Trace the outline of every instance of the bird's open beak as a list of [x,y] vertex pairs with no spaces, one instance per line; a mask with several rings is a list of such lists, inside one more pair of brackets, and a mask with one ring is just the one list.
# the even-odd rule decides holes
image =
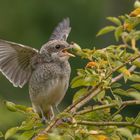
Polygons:
[[73,54],[68,52],[68,50],[71,48],[69,47],[62,50],[62,52],[66,55],[71,57],[75,57],[75,55],[73,55]]

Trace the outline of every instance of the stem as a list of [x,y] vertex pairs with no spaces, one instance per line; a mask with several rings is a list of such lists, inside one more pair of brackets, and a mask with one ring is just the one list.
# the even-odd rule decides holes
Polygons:
[[[76,115],[80,115],[88,113],[92,111],[101,110],[107,108],[109,108],[114,107],[119,105],[116,103],[111,103],[111,104],[96,106],[94,106],[83,110],[76,113]],[[138,100],[131,100],[129,101],[124,101],[122,102],[122,106],[133,105],[139,105],[140,103],[140,101]]]
[[[120,74],[112,79],[111,84],[112,84],[120,80],[123,76],[123,74]],[[133,72],[136,68],[136,66],[131,66],[128,70],[129,72]]]
[[[98,85],[90,89],[90,90],[87,94],[77,101],[71,105],[66,109],[63,111],[70,112],[68,111],[73,112],[75,111],[84,105],[99,93],[103,90],[103,89],[102,85],[101,87],[102,83],[101,81]],[[140,54],[136,56],[131,58],[130,59],[120,66],[114,69],[106,76],[104,80],[108,79],[112,74],[118,70],[123,67],[127,64],[131,62],[132,62],[140,57]],[[120,76],[119,78],[113,81],[114,82],[116,82],[116,80],[120,80],[120,77],[122,78],[122,76]],[[132,66],[133,68],[129,68],[131,69],[129,70],[133,69],[132,70],[135,68]],[[112,82],[111,83],[112,85]]]
[[85,121],[78,121],[75,123],[82,125],[87,125],[100,126],[131,126],[135,127],[140,128],[140,125],[138,124],[136,124],[132,122],[99,122]]
[[88,92],[87,96],[83,96],[83,98],[79,99],[81,100],[75,103],[70,106],[65,110],[63,111],[69,112],[69,111],[73,113],[78,109],[88,102],[89,100],[90,99],[94,97],[100,92],[103,90],[101,87],[96,87],[92,89]]

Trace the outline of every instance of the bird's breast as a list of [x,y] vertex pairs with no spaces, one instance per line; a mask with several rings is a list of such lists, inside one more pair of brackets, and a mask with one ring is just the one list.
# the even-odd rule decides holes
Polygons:
[[34,72],[30,80],[29,87],[29,91],[31,99],[33,104],[42,104],[47,106],[48,105],[57,105],[60,103],[64,96],[67,90],[69,83],[70,69],[62,69],[59,67],[51,66],[47,65],[43,65],[45,66],[42,66],[37,70]]

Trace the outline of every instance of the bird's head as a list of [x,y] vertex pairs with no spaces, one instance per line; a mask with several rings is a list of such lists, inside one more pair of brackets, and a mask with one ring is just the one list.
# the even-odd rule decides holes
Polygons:
[[44,53],[47,57],[49,59],[53,61],[58,61],[56,60],[60,61],[64,61],[69,59],[67,58],[71,57],[69,56],[73,57],[75,56],[67,51],[72,47],[70,47],[70,43],[69,45],[66,41],[58,40],[53,40],[51,41],[50,41],[43,45],[40,51],[40,53]]

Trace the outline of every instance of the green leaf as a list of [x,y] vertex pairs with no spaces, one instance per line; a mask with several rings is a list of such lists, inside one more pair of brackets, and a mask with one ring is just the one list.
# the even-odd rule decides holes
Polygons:
[[128,96],[132,97],[138,100],[140,100],[140,92],[136,91],[138,90],[133,89],[129,89],[126,91]]
[[131,63],[139,68],[140,68],[140,61],[136,60]]
[[130,130],[126,128],[118,128],[117,131],[118,132],[124,137],[130,140],[133,140],[133,136]]
[[74,102],[81,98],[82,97],[87,93],[87,88],[83,88],[79,90],[74,94],[73,101]]
[[113,134],[111,137],[111,140],[121,140],[119,136],[117,134]]
[[83,82],[84,81],[82,76],[78,76],[74,78],[73,77],[71,84],[71,88],[75,88],[81,86]]
[[126,95],[126,91],[122,90],[124,89],[116,88],[118,89],[114,89],[113,92],[121,95]]
[[5,138],[6,140],[11,137],[15,134],[16,134],[16,132],[20,129],[18,127],[14,127],[9,129],[8,129],[5,135]]
[[114,89],[113,92],[117,94],[123,95],[129,97],[136,98],[134,99],[140,100],[140,92],[139,92],[136,90],[131,88],[125,91],[125,90],[118,88],[119,89]]
[[74,88],[82,86],[95,86],[96,85],[98,80],[98,76],[96,75],[90,74],[89,76],[88,73],[85,77],[85,75],[81,76],[78,76],[73,79],[71,83],[71,87]]
[[119,41],[119,39],[123,31],[123,27],[121,26],[120,26],[116,28],[114,33],[116,41]]
[[128,79],[134,82],[140,82],[140,75],[132,74]]
[[130,86],[134,88],[136,88],[134,89],[140,90],[140,84],[134,84]]
[[0,138],[2,138],[4,136],[2,132],[0,130]]
[[121,22],[118,18],[114,17],[107,17],[107,21],[108,20],[112,22],[117,25],[121,25]]
[[19,130],[29,130],[33,128],[34,124],[35,123],[31,120],[29,121],[25,122],[27,121],[23,121],[21,127],[20,125]]
[[113,119],[114,121],[118,121],[118,122],[122,120],[122,118],[123,120],[122,115],[118,114],[114,116]]
[[101,91],[95,98],[96,99],[99,101],[103,101],[102,100],[105,96],[105,90]]
[[117,88],[122,86],[122,84],[118,83],[114,83],[110,86],[113,88]]
[[29,130],[31,131],[27,131],[21,134],[21,136],[17,139],[20,140],[31,140],[31,139],[35,133],[35,131],[33,130]]
[[11,112],[16,112],[17,110],[16,105],[14,103],[7,101],[5,101],[5,104],[8,110],[13,111]]
[[126,121],[129,122],[134,122],[136,120],[132,117],[125,117]]
[[114,26],[107,26],[103,28],[97,33],[97,36],[99,36],[110,32],[115,30],[117,28]]
[[15,105],[15,106],[18,110],[26,112],[27,108],[26,106],[20,105]]
[[122,105],[122,98],[119,96],[115,94],[112,96],[114,96],[116,104],[117,104],[117,109],[119,106],[119,109]]

